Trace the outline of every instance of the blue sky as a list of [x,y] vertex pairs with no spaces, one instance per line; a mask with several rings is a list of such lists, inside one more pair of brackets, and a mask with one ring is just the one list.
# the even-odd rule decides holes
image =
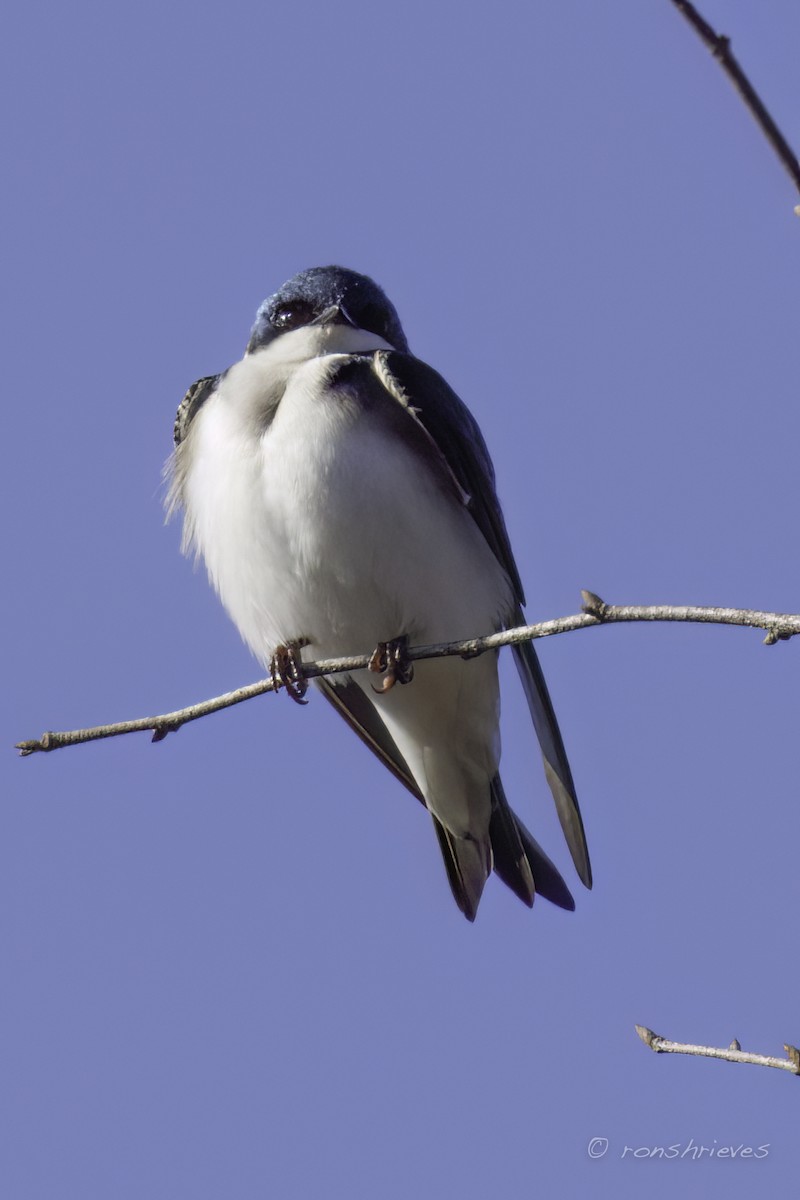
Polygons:
[[[159,481],[176,407],[187,385],[240,356],[258,302],[297,269],[337,261],[376,276],[398,307],[413,350],[441,371],[476,413],[490,446],[532,620],[576,611],[582,586],[615,603],[707,603],[797,612],[797,287],[800,235],[791,186],[722,74],[668,1],[518,5],[336,5],[30,4],[8,15],[3,89],[13,176],[3,196],[7,570],[0,900],[3,968],[2,1176],[13,1200],[167,1197],[477,1196],[774,1194],[798,1174],[793,1080],[777,1072],[650,1054],[633,1033],[636,1021],[672,1037],[773,1053],[800,1037],[795,923],[800,903],[796,644],[764,648],[756,631],[693,627],[614,627],[553,639],[540,648],[581,797],[597,882],[589,894],[576,881],[549,801],[522,696],[504,663],[504,778],[510,799],[559,863],[578,899],[574,915],[539,902],[531,914],[494,879],[473,927],[454,908],[426,817],[319,699],[304,709],[271,696],[190,727],[156,747],[140,736],[18,761],[10,745],[38,733],[171,709],[259,677],[205,581],[178,553],[178,526],[163,527]],[[800,143],[796,3],[704,0],[794,144]],[[624,1146],[769,1146],[760,1160],[633,1161]],[[586,1153],[592,1137],[610,1139],[601,1161]]]

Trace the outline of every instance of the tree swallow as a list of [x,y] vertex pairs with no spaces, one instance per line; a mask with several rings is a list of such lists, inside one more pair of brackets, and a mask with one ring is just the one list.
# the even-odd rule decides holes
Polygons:
[[[370,670],[314,680],[316,686],[380,760],[431,813],[455,901],[471,922],[491,869],[530,907],[536,892],[565,909],[575,904],[559,872],[507,803],[498,771],[500,752],[497,651],[467,661],[458,657],[418,661],[411,672],[404,646],[469,638],[522,623],[523,592],[495,489],[494,470],[483,438],[471,413],[435,370],[411,355],[398,315],[380,287],[364,275],[333,266],[305,270],[260,305],[243,359],[222,374],[201,379],[190,388],[177,411],[168,505],[184,511],[183,549],[201,556],[224,606],[255,656],[300,700],[305,689],[298,661],[361,654],[375,647]],[[513,648],[560,820],[579,876],[589,888],[591,873],[582,820],[562,740],[534,648],[529,641]]]

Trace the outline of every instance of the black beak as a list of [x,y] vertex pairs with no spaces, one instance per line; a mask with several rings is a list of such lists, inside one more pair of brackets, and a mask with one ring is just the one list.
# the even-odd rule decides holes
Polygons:
[[311,322],[312,325],[317,325],[322,326],[332,324],[348,325],[354,328],[358,327],[356,323],[352,318],[343,304],[340,302],[328,307]]

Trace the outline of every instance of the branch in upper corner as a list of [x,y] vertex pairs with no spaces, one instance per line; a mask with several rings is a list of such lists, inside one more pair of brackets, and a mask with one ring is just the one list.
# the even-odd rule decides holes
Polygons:
[[[505,646],[604,624],[642,622],[710,623],[758,628],[766,631],[765,644],[774,644],[800,634],[800,615],[716,607],[686,606],[611,606],[593,592],[582,591],[582,613],[462,641],[410,648],[406,655],[410,661],[449,656],[460,656],[468,659]],[[135,732],[152,732],[152,742],[160,741],[183,725],[268,692],[279,690],[280,683],[273,679],[267,679],[185,708],[161,715],[65,732],[47,732],[40,738],[16,744],[22,756]],[[304,679],[368,669],[374,654],[299,664]]]
[[[729,38],[718,34],[705,20],[689,0],[672,0],[672,2],[692,26],[720,64],[729,77],[794,183],[796,189],[800,193],[800,162],[733,54]],[[800,216],[800,205],[795,210]]]
[[676,1053],[721,1059],[726,1061],[766,1066],[800,1074],[800,1050],[789,1044],[785,1044],[786,1058],[768,1056],[742,1051],[739,1041],[735,1039],[728,1048],[720,1048],[675,1042],[664,1038],[645,1027],[636,1024],[635,1029],[642,1041],[657,1053]]

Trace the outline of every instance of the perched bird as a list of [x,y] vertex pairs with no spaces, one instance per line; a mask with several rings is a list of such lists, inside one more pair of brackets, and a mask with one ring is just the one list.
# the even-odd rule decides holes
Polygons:
[[[396,311],[380,287],[363,274],[335,266],[305,270],[260,305],[243,359],[219,375],[201,379],[190,388],[177,411],[168,505],[184,511],[183,549],[201,555],[222,602],[252,652],[299,701],[305,691],[299,661],[364,653],[375,646],[370,670],[314,680],[317,687],[375,754],[431,813],[454,897],[464,916],[473,921],[491,869],[530,907],[537,892],[565,909],[575,904],[559,872],[508,805],[498,771],[500,753],[497,651],[470,660],[454,657],[417,661],[412,670],[404,655],[405,646],[466,638],[522,623],[523,592],[496,493],[493,465],[475,419],[439,374],[411,354]],[[559,729],[533,646],[529,641],[513,648],[560,820],[579,876],[590,887],[591,874],[581,815]]]

